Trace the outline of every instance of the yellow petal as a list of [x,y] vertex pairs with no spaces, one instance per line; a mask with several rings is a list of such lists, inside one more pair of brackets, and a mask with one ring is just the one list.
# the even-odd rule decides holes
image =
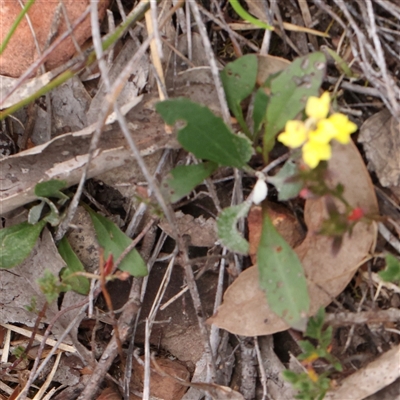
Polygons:
[[334,124],[333,124],[327,119],[323,119],[323,120],[318,121],[316,130],[313,131],[309,133],[309,139],[313,141],[316,141],[320,143],[329,143],[331,139],[337,136],[337,130]]
[[321,119],[326,118],[329,112],[330,101],[330,97],[328,92],[324,92],[320,98],[312,96],[308,98],[305,111],[307,116],[318,120]]
[[328,121],[336,128],[336,134],[332,137],[344,145],[350,141],[350,135],[355,132],[358,128],[356,124],[350,121],[346,115],[339,113],[335,113],[328,118]]
[[322,143],[310,140],[302,147],[302,153],[304,162],[312,169],[318,165],[321,160],[329,160],[331,157],[331,150],[330,145],[326,143]]
[[278,136],[278,140],[288,147],[292,148],[296,148],[302,145],[306,141],[307,135],[306,129],[302,121],[296,121],[292,120],[287,122],[285,127],[285,131]]

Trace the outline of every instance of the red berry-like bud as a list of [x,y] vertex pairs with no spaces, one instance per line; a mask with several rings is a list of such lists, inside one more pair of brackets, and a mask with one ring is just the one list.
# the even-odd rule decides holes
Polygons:
[[299,197],[304,199],[308,199],[313,197],[313,193],[307,188],[302,188],[304,189],[301,189],[299,193]]
[[353,209],[349,215],[348,214],[348,218],[347,216],[348,221],[357,221],[364,217],[364,212],[361,207],[356,207],[358,208]]
[[105,277],[111,274],[111,271],[112,273],[114,263],[113,262],[113,255],[111,252],[104,266],[104,275]]

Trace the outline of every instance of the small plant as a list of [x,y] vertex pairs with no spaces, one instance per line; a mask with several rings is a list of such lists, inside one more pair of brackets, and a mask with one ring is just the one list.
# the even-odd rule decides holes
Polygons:
[[332,327],[324,328],[324,323],[325,311],[322,307],[315,316],[309,319],[305,336],[315,340],[317,343],[316,347],[309,341],[300,341],[299,344],[303,352],[298,358],[308,372],[298,373],[287,370],[283,372],[284,378],[293,385],[294,388],[298,390],[297,399],[308,400],[322,400],[330,387],[329,371],[318,375],[312,364],[319,359],[323,359],[329,363],[336,371],[342,371],[342,367],[340,363],[331,353]]
[[[339,184],[333,189],[326,184],[327,162],[331,156],[330,141],[336,140],[343,144],[350,142],[350,134],[358,128],[344,114],[331,112],[329,93],[319,94],[326,66],[324,53],[316,52],[295,60],[283,71],[273,74],[263,84],[257,84],[258,60],[255,55],[247,55],[227,65],[220,74],[229,107],[241,127],[236,133],[208,108],[183,98],[171,99],[157,104],[156,109],[167,124],[172,125],[182,120],[187,124],[178,131],[177,138],[183,148],[192,153],[200,160],[196,165],[176,166],[162,182],[162,191],[168,201],[175,202],[186,196],[221,166],[237,168],[256,178],[257,182],[252,193],[243,203],[224,209],[217,220],[219,238],[221,243],[233,251],[244,255],[248,254],[249,244],[236,228],[239,219],[246,217],[252,204],[261,204],[267,195],[266,181],[277,186],[280,201],[299,196],[325,196],[329,215],[320,232],[334,237],[334,248],[340,247],[343,234],[351,231],[355,223],[367,217],[362,210],[347,203],[343,196],[343,187]],[[264,209],[262,220],[262,232],[257,254],[260,283],[271,309],[291,326],[300,329],[304,329],[309,311],[310,302],[304,270],[296,253],[279,234]],[[20,263],[28,256],[46,223],[56,227],[61,218],[57,209],[69,199],[62,192],[64,182],[57,181],[37,184],[35,192],[40,202],[31,209],[28,222],[0,231],[0,268],[11,268]],[[86,295],[89,287],[82,265],[65,240],[59,243],[59,251],[68,267],[61,272],[59,284],[47,277],[42,284],[55,292],[70,288]],[[88,208],[105,259],[112,255],[116,261],[133,242],[111,222]],[[275,177],[269,177],[251,167],[250,160],[255,153],[263,154],[265,164],[277,139],[292,149],[288,160]],[[135,276],[144,276],[147,272],[146,265],[136,250],[131,250],[119,266],[121,270]],[[251,96],[254,100],[250,118],[244,118],[242,103]],[[337,210],[336,200],[345,205],[345,212]],[[46,205],[51,210],[45,217],[41,217]],[[55,205],[49,197],[58,199]],[[235,8],[238,1],[230,1]]]
[[13,349],[12,354],[18,359],[22,358],[26,359],[27,357],[25,353],[25,351],[24,347],[20,346],[18,346]]
[[[0,230],[0,268],[9,269],[21,264],[30,254],[46,224],[56,227],[62,219],[58,208],[64,205],[70,198],[61,191],[66,186],[66,182],[57,180],[36,184],[35,193],[39,202],[31,208],[28,217],[28,221]],[[38,282],[40,288],[49,304],[59,297],[60,293],[71,290],[84,295],[88,294],[90,287],[89,278],[101,279],[99,276],[87,274],[81,262],[69,244],[68,240],[64,237],[58,244],[58,250],[66,265],[60,272],[59,277],[46,270],[43,276]],[[132,239],[125,235],[115,224],[86,206],[91,217],[99,244],[104,251],[105,256],[118,259],[132,243]],[[136,249],[130,249],[119,264],[119,269],[130,275],[137,276],[143,276],[147,274],[146,264]],[[37,311],[33,302],[25,308],[33,312]],[[113,279],[117,277],[124,279],[126,275],[110,275],[106,279]],[[49,212],[45,213],[46,204]],[[55,203],[52,199],[58,199]]]
[[[164,101],[156,105],[157,110],[167,124],[172,125],[182,120],[187,124],[178,130],[177,138],[184,149],[194,154],[201,162],[194,165],[176,167],[162,182],[162,190],[169,201],[174,202],[189,194],[194,188],[221,166],[238,168],[257,178],[257,183],[252,193],[243,203],[224,209],[217,219],[218,235],[221,243],[236,253],[248,255],[249,243],[238,231],[236,227],[239,219],[246,217],[252,205],[261,203],[267,195],[266,181],[275,185],[279,193],[279,200],[288,200],[299,195],[315,197],[324,196],[327,202],[329,215],[319,233],[334,237],[333,254],[340,247],[342,235],[351,231],[355,223],[366,218],[362,210],[347,203],[343,196],[343,186],[339,184],[332,189],[326,182],[327,162],[331,157],[330,141],[335,140],[344,144],[350,142],[350,135],[358,128],[344,114],[331,111],[331,96],[326,92],[319,96],[319,90],[323,79],[326,63],[325,57],[320,51],[297,59],[284,70],[269,77],[261,86],[257,86],[258,66],[257,56],[246,55],[227,65],[220,74],[229,108],[240,126],[240,131],[235,133],[206,107],[182,98]],[[268,303],[273,311],[293,327],[304,330],[310,303],[304,271],[298,256],[280,235],[270,220],[267,210],[263,211],[262,232],[257,254],[260,287],[265,291]],[[292,149],[288,160],[275,177],[267,177],[260,171],[254,171],[249,164],[252,155],[257,152],[262,154],[266,164],[276,139]],[[253,105],[251,118],[244,118],[242,102],[253,95]],[[335,201],[341,202],[345,207],[345,212],[339,212]],[[245,122],[251,119],[251,127]],[[230,3],[235,7],[237,2]]]
[[400,261],[396,257],[391,254],[387,254],[385,257],[386,263],[386,269],[383,271],[379,272],[379,276],[385,281],[390,282],[400,283]]
[[60,293],[65,292],[71,290],[71,286],[65,284],[59,281],[60,280],[51,273],[52,272],[45,270],[43,277],[38,280],[39,286],[41,290],[46,297],[47,303],[51,304],[55,300],[57,299]]

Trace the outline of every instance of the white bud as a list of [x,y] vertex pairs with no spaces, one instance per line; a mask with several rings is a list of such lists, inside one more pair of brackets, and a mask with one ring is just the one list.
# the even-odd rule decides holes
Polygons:
[[260,204],[267,196],[268,194],[268,188],[266,183],[264,179],[259,178],[256,183],[253,190],[253,203],[256,205]]

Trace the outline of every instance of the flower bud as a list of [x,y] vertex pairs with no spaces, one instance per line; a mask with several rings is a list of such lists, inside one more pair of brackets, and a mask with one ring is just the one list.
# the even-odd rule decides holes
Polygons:
[[256,183],[253,190],[253,204],[258,205],[267,197],[268,193],[268,188],[266,183],[264,179],[259,178]]

